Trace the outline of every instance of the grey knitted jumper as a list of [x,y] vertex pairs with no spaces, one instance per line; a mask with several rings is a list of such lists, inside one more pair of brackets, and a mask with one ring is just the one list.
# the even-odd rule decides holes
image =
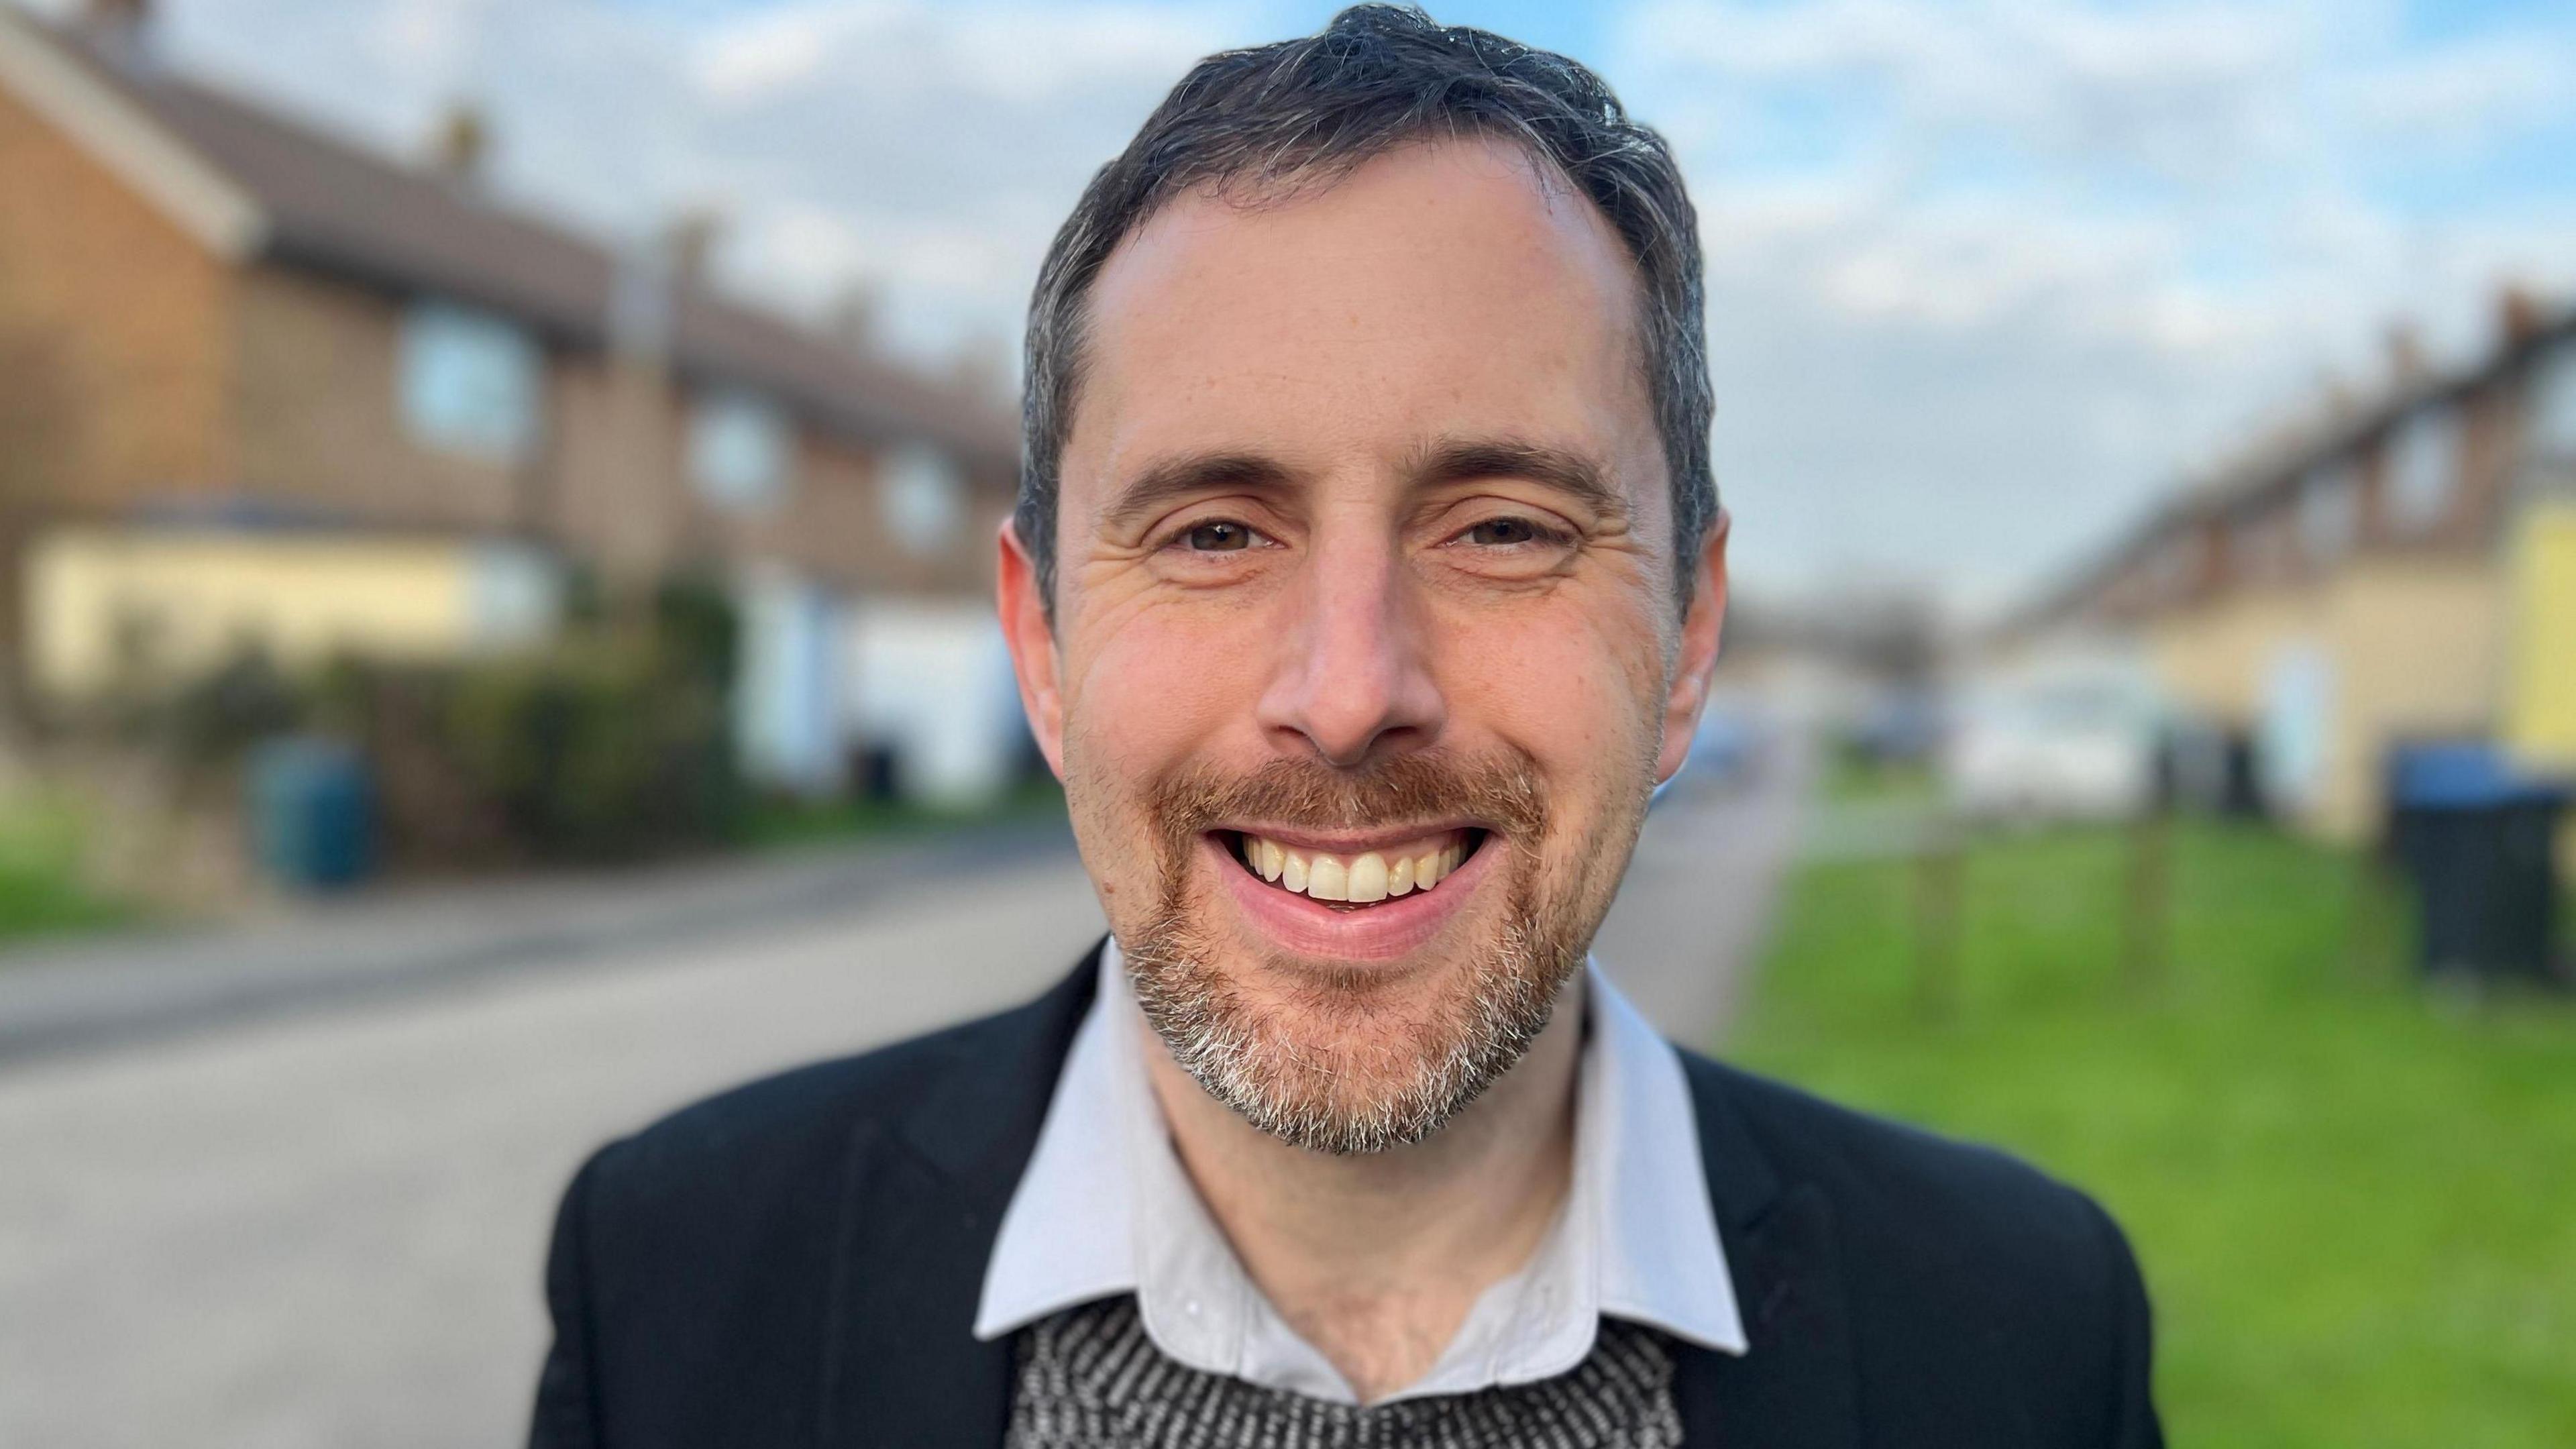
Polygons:
[[1133,1296],[1121,1296],[1065,1310],[1032,1324],[1019,1335],[1019,1368],[1007,1449],[1381,1449],[1676,1449],[1683,1435],[1671,1388],[1673,1364],[1660,1338],[1650,1330],[1604,1318],[1591,1354],[1563,1375],[1536,1382],[1367,1407],[1324,1401],[1190,1368],[1163,1355],[1146,1335]]

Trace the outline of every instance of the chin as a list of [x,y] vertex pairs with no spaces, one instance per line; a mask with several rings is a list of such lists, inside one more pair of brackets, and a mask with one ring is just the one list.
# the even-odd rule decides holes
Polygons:
[[1337,1154],[1373,1152],[1417,1142],[1437,1131],[1518,1061],[1548,1020],[1591,932],[1549,931],[1529,882],[1506,861],[1511,849],[1490,840],[1460,853],[1456,866],[1427,895],[1454,890],[1445,906],[1423,899],[1399,913],[1289,896],[1261,878],[1258,851],[1248,871],[1243,853],[1215,840],[1216,887],[1122,941],[1139,1002],[1172,1056],[1210,1095],[1262,1130],[1308,1149]]

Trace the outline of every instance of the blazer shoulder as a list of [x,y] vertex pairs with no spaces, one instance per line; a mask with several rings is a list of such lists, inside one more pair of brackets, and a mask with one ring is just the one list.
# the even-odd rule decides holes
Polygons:
[[2087,1194],[1996,1148],[1966,1142],[1837,1104],[1786,1084],[1685,1052],[1685,1063],[1703,1114],[1729,1112],[1786,1191],[1821,1192],[1833,1215],[1852,1289],[1896,1318],[1944,1315],[2028,1347],[2062,1335],[2089,1341],[2129,1312],[2144,1295],[2133,1253],[2115,1220]]
[[1830,1222],[1859,1352],[1873,1368],[1866,1394],[1876,1417],[1912,1431],[1936,1424],[1985,1422],[1992,1431],[1985,1442],[2076,1442],[2147,1446],[2160,1442],[2149,1389],[2150,1312],[2136,1261],[2119,1227],[2091,1197],[2006,1154],[1831,1103],[1807,1092],[1684,1052],[1715,1177],[1730,1169],[1729,1151],[1758,1159],[1777,1180],[1777,1195],[1819,1195]]

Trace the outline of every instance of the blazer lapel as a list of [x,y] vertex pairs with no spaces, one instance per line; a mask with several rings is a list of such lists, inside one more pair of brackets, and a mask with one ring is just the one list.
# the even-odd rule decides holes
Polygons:
[[1685,1052],[1699,1123],[1703,1161],[1749,1343],[1748,1353],[1738,1357],[1688,1344],[1676,1345],[1675,1396],[1689,1446],[1758,1445],[1766,1449],[1850,1449],[1860,1443],[1857,1370],[1830,1202],[1811,1184],[1783,1186],[1727,1098],[1723,1069]]
[[822,1375],[823,1444],[835,1449],[880,1445],[925,1449],[990,1449],[1003,1443],[1010,1398],[1011,1343],[975,1341],[970,1329],[998,1226],[1035,1143],[1071,1038],[1093,999],[1100,950],[1096,947],[1068,978],[1031,1006],[952,1035],[949,1059],[906,1114],[859,1127],[849,1154],[834,1278],[832,1323]]

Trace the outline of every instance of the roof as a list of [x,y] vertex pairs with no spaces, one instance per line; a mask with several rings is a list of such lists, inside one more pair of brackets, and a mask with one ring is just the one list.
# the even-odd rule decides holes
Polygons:
[[[114,60],[76,34],[30,21],[0,3],[0,41],[31,39],[0,67],[0,82],[48,81],[114,96],[237,193],[256,218],[232,229],[246,259],[323,271],[389,290],[441,294],[515,316],[568,346],[605,347],[621,262],[612,249],[561,225],[516,210],[471,186],[376,153],[154,63]],[[917,439],[944,445],[983,471],[1009,472],[1016,462],[1016,428],[1000,409],[964,388],[933,381],[692,281],[675,282],[668,348],[682,374],[768,390],[820,423],[877,440]],[[31,76],[48,58],[74,75]]]
[[2451,403],[2531,364],[2538,355],[2561,346],[2576,346],[2576,306],[2536,319],[2525,333],[2510,335],[2471,364],[2401,383],[2370,403],[2338,412],[2316,424],[2269,438],[2214,475],[2183,484],[2152,505],[2142,517],[2004,617],[1993,632],[2006,637],[2041,626],[2087,603],[2124,568],[2178,530],[2263,506],[2298,486],[2313,469],[2341,460],[2412,416]]

